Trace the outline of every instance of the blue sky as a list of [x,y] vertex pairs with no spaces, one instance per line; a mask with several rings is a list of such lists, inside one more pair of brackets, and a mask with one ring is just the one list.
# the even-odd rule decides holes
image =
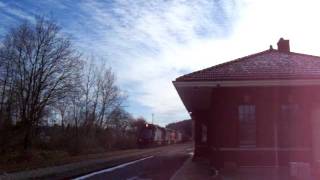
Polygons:
[[277,40],[282,37],[291,39],[291,46],[294,51],[320,55],[320,35],[319,37],[320,27],[316,23],[320,14],[316,8],[320,6],[317,1],[286,1],[270,0],[266,1],[242,0],[235,1],[231,0],[151,0],[110,0],[104,1],[92,0],[88,1],[74,0],[43,0],[39,1],[33,0],[9,1],[0,0],[0,38],[11,27],[24,20],[34,21],[34,15],[44,15],[52,18],[63,28],[63,32],[71,36],[79,50],[88,56],[92,55],[105,60],[107,65],[111,66],[116,73],[118,83],[129,96],[127,110],[135,116],[144,116],[150,120],[151,114],[155,113],[155,122],[162,125],[179,120],[189,118],[171,82],[180,75],[211,66],[236,58],[267,49],[270,44],[276,45]]

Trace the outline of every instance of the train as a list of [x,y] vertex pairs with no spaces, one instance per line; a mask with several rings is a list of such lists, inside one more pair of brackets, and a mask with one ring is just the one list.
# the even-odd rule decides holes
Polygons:
[[138,135],[138,138],[137,143],[139,147],[156,146],[174,144],[181,142],[182,142],[182,133],[178,131],[166,128],[164,128],[154,124],[145,124],[141,129]]

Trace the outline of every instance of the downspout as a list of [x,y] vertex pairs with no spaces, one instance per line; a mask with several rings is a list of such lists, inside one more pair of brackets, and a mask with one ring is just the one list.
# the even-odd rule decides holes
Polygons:
[[278,107],[279,103],[278,102],[279,98],[278,94],[278,90],[276,87],[273,92],[274,98],[272,102],[274,103],[273,106],[273,110],[274,114],[273,118],[274,118],[273,124],[274,128],[274,140],[275,156],[275,167],[278,168],[279,166],[279,158],[278,137],[278,122],[279,116]]
[[277,120],[275,117],[274,122],[274,139],[275,155],[275,167],[278,168],[279,166],[279,156],[278,152],[279,154],[278,149],[278,127]]

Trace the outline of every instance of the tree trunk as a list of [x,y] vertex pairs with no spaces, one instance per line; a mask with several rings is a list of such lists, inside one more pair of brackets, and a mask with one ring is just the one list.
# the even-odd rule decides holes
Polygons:
[[31,145],[31,128],[28,126],[27,125],[25,134],[24,138],[23,149],[24,151],[28,151],[30,149]]

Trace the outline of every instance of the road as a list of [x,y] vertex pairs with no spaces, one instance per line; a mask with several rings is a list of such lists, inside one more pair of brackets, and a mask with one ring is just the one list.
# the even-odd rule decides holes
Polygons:
[[128,162],[111,168],[105,169],[95,172],[76,178],[76,180],[86,179],[87,180],[97,180],[101,179],[116,180],[169,180],[172,175],[180,168],[187,158],[189,158],[192,151],[192,144],[183,144],[181,145],[168,146],[162,150],[162,151],[144,158],[133,161]]

